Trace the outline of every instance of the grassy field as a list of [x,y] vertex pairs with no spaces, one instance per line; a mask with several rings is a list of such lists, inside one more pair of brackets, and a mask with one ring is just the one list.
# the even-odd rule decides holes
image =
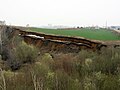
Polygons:
[[42,32],[48,34],[62,35],[69,36],[77,36],[86,38],[90,39],[99,40],[120,40],[120,36],[118,36],[111,31],[110,30],[102,29],[97,30],[93,29],[87,29],[73,30],[63,30],[57,29],[59,30],[53,29],[45,29],[37,28],[33,28],[29,30],[37,32]]

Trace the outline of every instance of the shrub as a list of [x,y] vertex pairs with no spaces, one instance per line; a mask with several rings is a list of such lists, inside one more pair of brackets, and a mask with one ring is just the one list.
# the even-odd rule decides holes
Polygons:
[[58,70],[59,71],[56,71],[55,79],[55,83],[54,86],[55,84],[55,89],[53,90],[83,90],[81,88],[82,86],[78,79],[72,79],[66,72]]
[[110,76],[106,77],[102,87],[102,90],[119,90],[120,88],[119,81],[118,83],[118,78],[115,76],[108,75]]
[[102,50],[101,53],[102,54],[97,55],[93,60],[93,65],[92,66],[94,71],[98,72],[101,71],[102,73],[109,74],[116,74],[117,72],[117,68],[119,67],[120,63],[120,55],[119,57],[120,53],[120,49],[110,48],[106,48]]
[[14,48],[11,50],[10,51],[9,63],[11,68],[14,70],[14,69],[18,69],[21,65],[21,64],[26,63],[30,63],[34,62],[38,55],[38,51],[34,46],[28,45],[24,42],[22,42],[17,46],[15,47],[17,48]]
[[28,45],[24,42],[21,43],[21,44],[16,47],[15,52],[17,57],[16,58],[23,63],[32,62],[34,62],[36,58],[38,55],[38,51],[34,46],[30,45]]

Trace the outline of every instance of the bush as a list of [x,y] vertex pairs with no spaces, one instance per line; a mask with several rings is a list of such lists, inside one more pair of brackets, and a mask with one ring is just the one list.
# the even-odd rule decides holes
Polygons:
[[118,78],[115,76],[111,76],[111,75],[107,77],[106,77],[102,87],[102,90],[119,90],[120,88],[119,81],[118,83]]
[[116,74],[117,72],[117,68],[119,67],[120,63],[120,55],[119,57],[120,53],[120,49],[110,48],[106,48],[102,50],[101,53],[102,54],[97,55],[93,60],[93,65],[92,66],[94,71],[98,72],[101,71],[102,73],[109,74]]
[[17,46],[15,52],[17,57],[16,57],[20,62],[25,63],[30,62],[34,62],[36,58],[38,55],[38,51],[34,46],[30,45],[28,45],[24,42],[21,43],[21,44]]
[[10,55],[9,62],[10,66],[14,71],[14,69],[18,69],[21,65],[21,64],[26,63],[30,63],[35,62],[35,58],[36,59],[38,55],[38,51],[34,46],[28,45],[24,42],[21,42],[18,46],[17,45],[15,49],[14,47],[11,51],[10,49]]

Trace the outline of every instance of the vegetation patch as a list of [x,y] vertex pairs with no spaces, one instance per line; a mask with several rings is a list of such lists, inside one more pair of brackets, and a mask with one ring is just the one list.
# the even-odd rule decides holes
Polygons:
[[[99,52],[95,52],[83,50],[78,53],[68,53],[66,54],[62,53],[56,54],[55,52],[52,58],[50,53],[41,54],[40,57],[37,57],[35,62],[29,63],[28,62],[26,66],[21,66],[21,68],[14,72],[15,71],[8,70],[4,70],[3,66],[0,66],[1,69],[0,74],[0,84],[1,82],[3,86],[0,86],[7,89],[8,90],[41,90],[39,89],[46,90],[119,90],[120,86],[120,55],[120,49],[118,48],[116,49],[112,48],[106,48],[108,49],[103,49],[98,53]],[[26,54],[28,53],[27,51]]]

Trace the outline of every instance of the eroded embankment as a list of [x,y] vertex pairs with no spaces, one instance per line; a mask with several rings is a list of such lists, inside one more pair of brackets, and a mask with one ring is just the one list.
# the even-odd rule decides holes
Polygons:
[[75,50],[86,49],[90,49],[95,50],[99,49],[104,46],[106,46],[102,41],[98,41],[90,40],[83,38],[73,37],[61,36],[53,35],[49,35],[41,33],[32,32],[24,31],[17,29],[14,30],[21,36],[25,38],[24,39],[27,43],[37,45],[35,46],[41,47],[41,46],[45,47],[45,46],[49,48],[49,49],[52,48],[51,50],[62,49],[67,49],[65,48],[72,49],[74,48]]
[[24,40],[26,43],[35,45],[36,46],[43,50],[52,51],[62,51],[67,52],[65,51],[70,52],[79,52],[79,50],[84,49],[99,50],[103,47],[106,47],[111,46],[116,47],[120,45],[120,42],[119,41],[115,42],[106,42],[94,40],[84,39],[86,38],[74,37],[61,36],[55,35],[50,35],[42,33],[32,32],[19,29],[18,29],[15,27],[8,27],[7,25],[6,30],[6,31],[10,30],[9,31],[12,36],[17,35],[21,36]]

